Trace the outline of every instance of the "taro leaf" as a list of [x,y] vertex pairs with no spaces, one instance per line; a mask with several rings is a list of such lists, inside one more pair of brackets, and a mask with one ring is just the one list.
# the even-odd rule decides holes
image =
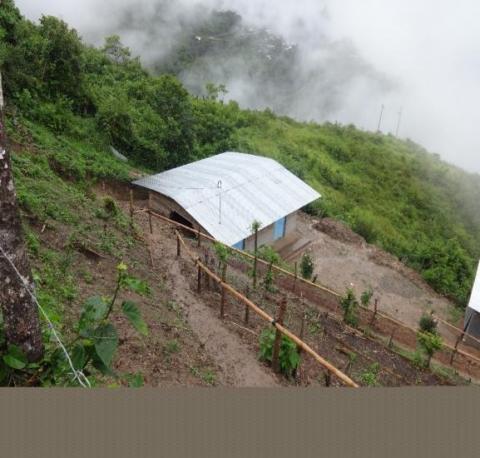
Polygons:
[[103,324],[97,327],[94,333],[93,337],[95,348],[96,354],[104,365],[108,368],[110,368],[114,355],[118,346],[118,336],[115,327],[111,324]]
[[88,333],[86,332],[89,326],[102,319],[106,314],[108,308],[108,304],[100,297],[96,296],[90,298],[86,300],[83,306],[83,310],[80,319],[78,323],[78,327],[79,333],[83,336],[87,336]]
[[73,365],[76,370],[82,370],[85,364],[86,360],[86,353],[85,349],[83,345],[76,345],[73,350],[72,353],[72,361]]
[[28,361],[23,351],[18,347],[14,345],[9,345],[8,349],[8,353],[3,356],[3,361],[10,367],[14,369],[22,369],[26,367]]
[[135,329],[142,335],[147,336],[148,334],[148,329],[146,324],[142,318],[140,312],[137,307],[133,302],[129,301],[124,301],[122,304],[122,310],[124,314],[128,319]]

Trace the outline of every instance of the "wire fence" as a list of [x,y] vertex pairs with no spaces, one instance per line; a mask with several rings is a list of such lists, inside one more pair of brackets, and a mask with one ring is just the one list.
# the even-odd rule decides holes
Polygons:
[[63,353],[69,365],[73,379],[77,381],[80,386],[86,388],[90,388],[91,386],[90,382],[81,370],[75,369],[72,359],[63,342],[58,331],[57,331],[45,310],[38,301],[35,295],[31,290],[25,278],[21,274],[15,264],[0,245],[0,254],[6,259],[13,271],[20,281],[28,294],[37,307],[39,311],[45,320],[57,344]]
[[[260,278],[265,275],[269,268],[275,273],[274,278],[275,285],[283,290],[304,298],[305,300],[329,310],[339,316],[343,313],[340,302],[342,298],[341,294],[323,285],[303,278],[296,272],[268,262],[257,257],[257,277]],[[379,309],[377,303],[370,308],[359,304],[359,325],[385,336],[388,340],[389,347],[393,343],[410,348],[412,351],[416,351],[418,338],[420,331],[390,316]],[[435,319],[452,333],[455,342],[453,345],[444,341],[441,349],[435,353],[435,360],[462,372],[471,377],[480,378],[480,357],[471,353],[476,350],[468,346],[468,352],[465,347],[464,339],[468,337],[471,341],[480,343],[479,339],[443,320],[435,315]],[[218,244],[225,246],[233,255],[228,262],[233,267],[244,272],[251,271],[255,256],[250,253],[228,246],[197,229],[187,226],[148,209],[143,209],[136,212],[147,212],[150,222],[152,217],[163,221],[182,231],[187,236],[196,240],[196,246],[205,248],[207,244],[211,245]]]

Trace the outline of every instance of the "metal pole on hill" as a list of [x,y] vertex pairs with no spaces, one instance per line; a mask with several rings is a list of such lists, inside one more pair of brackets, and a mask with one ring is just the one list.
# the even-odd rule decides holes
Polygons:
[[381,124],[384,110],[384,106],[382,103],[381,108],[380,115],[378,125],[377,132],[380,132],[381,130]]
[[403,109],[404,108],[400,108],[399,112],[398,113],[398,120],[396,130],[395,136],[398,137],[398,135],[400,127],[402,117]]
[[42,337],[37,306],[33,298],[27,291],[33,292],[34,287],[30,265],[23,238],[21,222],[12,174],[10,154],[8,148],[4,119],[4,101],[2,89],[1,72],[0,74],[0,302],[3,315],[5,336],[8,343],[20,347],[30,362],[39,361],[43,355],[43,348]]

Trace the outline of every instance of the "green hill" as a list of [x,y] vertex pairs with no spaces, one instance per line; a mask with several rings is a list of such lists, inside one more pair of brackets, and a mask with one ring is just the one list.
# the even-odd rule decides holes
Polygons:
[[[321,192],[324,198],[308,210],[314,214],[342,219],[369,241],[379,245],[419,271],[436,290],[464,305],[468,297],[475,265],[480,253],[480,179],[444,162],[412,142],[358,130],[354,127],[328,124],[300,123],[273,113],[242,110],[235,102],[223,103],[217,99],[223,88],[209,85],[206,97],[193,97],[173,75],[150,75],[115,36],[108,38],[102,50],[85,45],[76,32],[56,18],[43,17],[38,25],[25,20],[10,0],[2,3],[0,11],[0,55],[7,104],[7,125],[16,153],[14,159],[17,189],[26,223],[34,218],[79,226],[77,206],[88,206],[94,216],[99,210],[88,198],[91,185],[102,179],[127,181],[133,169],[156,172],[230,149],[274,157]],[[109,151],[111,144],[130,159],[127,164],[115,159]]]

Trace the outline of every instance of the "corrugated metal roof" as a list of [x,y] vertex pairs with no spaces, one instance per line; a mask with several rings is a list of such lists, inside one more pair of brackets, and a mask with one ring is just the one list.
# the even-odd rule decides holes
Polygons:
[[479,263],[473,287],[471,293],[469,301],[468,307],[480,313],[480,263]]
[[215,238],[231,246],[251,235],[251,225],[254,220],[260,221],[265,227],[321,197],[321,195],[273,159],[254,155],[235,152],[227,152],[135,181],[135,184],[168,196],[179,204]]

